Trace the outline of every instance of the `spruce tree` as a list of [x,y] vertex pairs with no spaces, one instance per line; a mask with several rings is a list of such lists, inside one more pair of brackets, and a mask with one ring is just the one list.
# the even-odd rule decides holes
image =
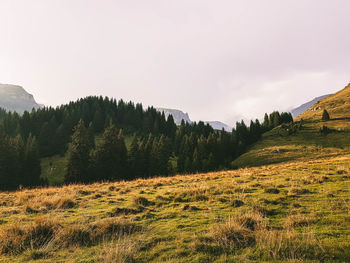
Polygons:
[[69,147],[68,152],[68,157],[66,170],[65,177],[65,183],[87,182],[89,179],[89,170],[91,162],[90,161],[90,150],[91,150],[89,138],[87,130],[84,124],[83,120],[80,120],[76,127],[74,128],[74,132],[72,136],[72,141]]
[[94,168],[95,166],[94,174],[95,172],[94,179],[97,180],[118,180],[125,179],[126,170],[127,162],[127,152],[124,140],[121,131],[119,133],[117,129],[110,121],[110,125],[105,130],[103,134],[103,139],[101,144],[97,148],[94,155]]
[[330,120],[330,116],[327,110],[325,108],[322,115],[322,121],[329,121]]
[[23,169],[22,171],[25,177],[22,184],[26,186],[32,186],[39,185],[40,183],[41,168],[39,151],[37,142],[35,138],[30,133],[26,143],[25,150]]
[[136,136],[137,135],[135,135],[131,144],[130,151],[129,149],[128,156],[128,164],[130,171],[130,175],[131,179],[137,178],[138,177],[142,175],[141,169],[142,163],[142,157],[140,149],[138,140]]

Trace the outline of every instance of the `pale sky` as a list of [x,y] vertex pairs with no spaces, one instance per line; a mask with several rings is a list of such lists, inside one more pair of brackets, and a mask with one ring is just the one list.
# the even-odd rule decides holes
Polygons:
[[275,110],[288,110],[318,96],[338,91],[350,82],[350,0],[344,0],[46,0],[0,0],[0,82],[20,85],[33,94],[38,102],[54,106],[89,95],[103,95],[160,107],[175,108],[189,113],[192,120],[219,120],[231,125],[240,118],[262,117],[263,113]]

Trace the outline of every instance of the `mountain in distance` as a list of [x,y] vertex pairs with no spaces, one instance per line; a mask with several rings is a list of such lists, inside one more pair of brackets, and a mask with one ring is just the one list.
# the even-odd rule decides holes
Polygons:
[[[179,125],[180,125],[183,119],[185,122],[192,123],[188,113],[184,113],[183,111],[175,109],[160,108],[156,108],[156,110],[160,112],[164,112],[165,116],[167,117],[170,115],[172,115],[176,124]],[[224,129],[226,131],[231,132],[233,128],[228,125],[219,121],[204,121],[205,124],[208,124],[216,130],[220,130]]]
[[37,109],[41,107],[35,100],[33,96],[34,95],[29,94],[23,87],[15,85],[5,84],[0,84],[0,108],[2,108],[8,111],[12,111],[12,112],[16,111],[17,113],[21,114],[25,111],[29,111],[30,112],[33,108]]
[[307,111],[310,107],[319,101],[333,94],[327,94],[329,95],[324,95],[316,98],[292,110],[291,109],[291,113],[293,117],[294,118],[295,118]]
[[220,130],[224,129],[225,131],[230,132],[232,131],[232,127],[222,122],[218,121],[207,121],[204,123],[208,124],[216,130]]
[[185,113],[180,110],[174,109],[161,108],[157,108],[155,109],[159,112],[164,112],[166,118],[168,118],[169,115],[172,115],[176,124],[179,125],[180,125],[183,119],[185,122],[192,123],[192,122],[189,117],[188,113]]

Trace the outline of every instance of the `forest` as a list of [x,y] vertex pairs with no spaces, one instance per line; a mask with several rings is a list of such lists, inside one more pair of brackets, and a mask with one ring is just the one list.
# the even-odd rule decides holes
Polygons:
[[[218,131],[203,122],[187,123],[183,122],[177,127],[171,114],[167,119],[163,113],[158,112],[152,106],[144,109],[142,105],[103,97],[89,97],[55,108],[47,107],[20,115],[0,109],[0,189],[13,189],[47,184],[41,177],[40,158],[59,155],[67,157],[67,166],[65,170],[65,183],[83,183],[99,181],[107,181],[130,180],[137,178],[145,178],[178,174],[204,172],[236,168],[230,163],[246,151],[248,147],[258,141],[263,133],[272,129],[280,124],[294,122],[290,113],[280,113],[276,111],[270,114],[266,114],[262,123],[258,120],[252,121],[247,125],[242,121],[237,123],[232,132]],[[126,147],[125,136],[133,137],[130,147]],[[98,134],[102,139],[98,144],[95,139]]]

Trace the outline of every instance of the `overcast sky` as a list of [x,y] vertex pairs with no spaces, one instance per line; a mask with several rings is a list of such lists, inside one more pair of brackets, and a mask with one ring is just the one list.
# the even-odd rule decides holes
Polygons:
[[89,95],[104,95],[154,106],[180,109],[189,113],[193,120],[219,120],[231,125],[239,118],[262,117],[263,112],[269,112],[275,109],[286,110],[299,105],[317,96],[334,92],[343,88],[350,80],[350,0],[140,0],[0,0],[0,83],[18,84],[34,95],[38,102],[54,106]]

